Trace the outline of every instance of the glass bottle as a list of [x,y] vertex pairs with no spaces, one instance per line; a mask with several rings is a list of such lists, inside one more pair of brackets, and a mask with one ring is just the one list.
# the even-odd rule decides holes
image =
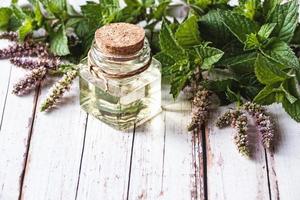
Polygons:
[[[149,44],[143,34],[143,39],[138,41],[134,34],[136,34],[137,26],[125,23],[117,23],[101,27],[99,32],[105,32],[108,28],[108,32],[104,37],[99,39],[99,35],[96,30],[94,42],[86,58],[82,60],[79,66],[80,72],[80,104],[83,109],[95,117],[119,130],[126,130],[142,124],[156,115],[161,111],[161,73],[160,71],[161,65],[158,61],[151,57]],[[107,40],[113,40],[106,46]],[[140,31],[139,35],[144,33]]]

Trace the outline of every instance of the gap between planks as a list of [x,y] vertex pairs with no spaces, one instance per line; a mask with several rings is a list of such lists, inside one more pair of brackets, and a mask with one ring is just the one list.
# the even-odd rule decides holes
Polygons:
[[41,82],[40,82],[35,90],[34,98],[34,102],[32,114],[30,122],[30,125],[28,134],[28,138],[26,143],[27,143],[26,147],[27,147],[26,151],[24,155],[24,167],[20,177],[20,181],[19,198],[17,199],[21,200],[23,188],[24,179],[25,177],[28,160],[29,151],[30,147],[31,137],[32,137],[33,129],[36,113],[38,100],[41,88]]

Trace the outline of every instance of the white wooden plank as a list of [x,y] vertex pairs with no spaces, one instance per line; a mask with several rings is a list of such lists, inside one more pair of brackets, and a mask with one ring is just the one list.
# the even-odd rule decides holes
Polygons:
[[270,111],[273,115],[274,118],[277,125],[277,139],[275,144],[275,148],[274,152],[268,153],[268,162],[270,177],[270,183],[271,187],[272,199],[282,199],[295,200],[299,199],[300,195],[299,184],[300,173],[299,169],[300,163],[300,124],[294,121],[287,115],[279,104],[270,106]]
[[[2,126],[0,132],[0,193],[0,199],[5,199],[11,200],[18,199],[24,164],[25,161],[32,122],[32,117],[34,113],[35,98],[34,93],[23,97],[17,97],[11,93],[13,85],[19,78],[24,76],[24,71],[13,67],[11,74],[11,78],[4,112],[3,117]],[[1,61],[1,63],[6,63],[6,66],[1,66],[4,68],[9,67],[6,62]]]
[[188,101],[181,100],[174,102],[168,94],[169,88],[164,88],[163,93],[164,99],[163,104],[166,111],[149,122],[146,125],[136,129],[134,141],[133,156],[130,180],[129,199],[162,199],[166,200],[171,199],[197,199],[196,174],[195,161],[196,157],[194,153],[194,141],[192,138],[192,134],[187,132],[187,126],[190,110],[190,105]]
[[[81,110],[79,105],[78,80],[76,80],[70,91],[65,94],[58,108],[53,110],[48,113],[41,113],[38,109],[34,125],[30,145],[29,153],[26,166],[25,175],[22,192],[22,199],[38,200],[43,199],[53,200],[62,199],[75,199],[77,184],[79,173],[82,150],[84,141],[85,127],[87,114]],[[45,98],[52,83],[45,82],[46,87],[42,89],[42,92],[39,98],[38,107]]]
[[165,127],[164,120],[165,115],[166,114],[162,113],[144,125],[138,127],[135,131],[132,162],[131,169],[130,182],[129,195],[129,199],[161,199],[163,195],[162,180],[163,180],[164,146],[164,136],[165,138],[164,125]]
[[[166,112],[166,128],[165,151],[164,165],[163,188],[163,199],[183,199],[196,199],[198,194],[196,192],[197,190],[195,181],[197,180],[196,173],[195,165],[194,150],[193,135],[187,131],[187,126],[189,121],[190,111],[190,104],[186,102],[182,102],[180,106],[180,111],[175,112],[169,111]],[[196,184],[202,184],[201,182]]]
[[133,132],[126,132],[118,131],[99,121],[91,116],[89,116],[88,120],[85,143],[80,176],[78,190],[77,200],[85,200],[87,199],[91,200],[106,199],[104,200],[126,199],[127,195],[131,154],[131,150],[133,137]]
[[[1,68],[0,79],[0,128],[1,130],[1,126],[2,118],[4,110],[5,104],[7,97],[9,91],[8,91],[10,75],[11,70],[11,66],[7,60],[1,60],[0,63]],[[1,47],[1,43],[0,45]]]
[[[263,200],[261,199],[269,200],[268,181],[265,155],[264,150],[261,145],[255,145],[255,143],[259,143],[256,132],[252,124],[249,128],[250,139],[252,147],[254,147],[253,158],[249,159],[242,157],[237,150],[233,140],[233,128],[218,129],[215,125],[215,120],[209,120],[211,121],[206,132],[207,168],[208,199],[220,200],[227,199],[236,199],[251,200],[256,199]],[[211,118],[216,119],[221,113],[225,112],[226,109],[222,108],[215,112]]]

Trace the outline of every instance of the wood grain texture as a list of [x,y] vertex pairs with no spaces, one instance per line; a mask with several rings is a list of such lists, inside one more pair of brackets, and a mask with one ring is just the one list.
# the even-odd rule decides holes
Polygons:
[[225,107],[217,111],[212,115],[206,131],[206,136],[207,168],[208,199],[220,200],[227,199],[236,199],[251,200],[255,199],[260,200],[264,199],[265,200],[269,199],[267,168],[264,149],[262,147],[256,133],[253,123],[250,123],[248,127],[250,144],[252,148],[252,158],[250,159],[242,157],[238,152],[234,143],[233,136],[233,129],[231,128],[218,129],[215,125],[215,119],[222,113],[226,111]]
[[284,112],[283,108],[279,105],[272,105],[269,110],[270,110],[277,125],[276,148],[272,151],[268,153],[268,159],[270,178],[270,184],[271,188],[272,200],[280,199],[285,200],[295,200],[299,199],[300,195],[299,184],[300,172],[299,168],[300,162],[300,124],[294,121]]
[[163,190],[163,199],[197,199],[197,189],[196,184],[197,178],[195,162],[196,158],[195,153],[195,148],[194,144],[193,135],[187,131],[187,126],[189,119],[189,115],[190,111],[185,108],[190,108],[190,104],[180,103],[180,111],[166,111],[165,138],[164,169],[162,186]]
[[[17,199],[19,196],[22,179],[23,170],[26,158],[32,123],[35,111],[35,104],[37,95],[32,94],[21,97],[16,96],[11,93],[13,84],[19,80],[19,78],[24,76],[24,71],[13,67],[11,73],[10,81],[5,106],[0,134],[0,195],[0,199],[10,200]],[[0,61],[2,66],[10,68],[10,64],[5,61]]]
[[163,93],[163,102],[165,111],[142,127],[136,129],[134,138],[133,153],[130,178],[129,199],[197,199],[197,188],[196,184],[197,180],[196,159],[199,159],[195,154],[195,141],[192,134],[187,132],[188,114],[190,111],[190,106],[189,102],[182,99],[178,103],[174,103],[173,99],[168,94],[169,88],[164,86]]
[[[0,64],[4,66],[3,67],[1,70],[0,77],[0,131],[1,129],[1,125],[2,123],[4,110],[7,98],[8,92],[9,94],[8,87],[9,89],[9,84],[11,72],[11,66],[7,60],[2,60],[4,61],[0,61]],[[1,43],[0,45],[1,47]]]
[[77,196],[76,200],[85,200],[87,199],[92,200],[101,199],[112,200],[117,199],[119,200],[127,198],[127,190],[128,186],[131,157],[131,151],[133,139],[133,132],[126,132],[118,131],[99,121],[91,116],[89,116],[88,119],[84,149]]
[[77,184],[79,173],[81,157],[84,140],[86,119],[87,115],[85,112],[80,109],[78,92],[79,88],[77,79],[70,90],[70,91],[65,94],[59,105],[59,109],[54,109],[46,113],[39,112],[39,106],[46,97],[49,87],[49,86],[53,84],[50,80],[44,83],[46,86],[39,97],[37,114],[34,123],[30,145],[29,153],[26,166],[21,198],[25,200],[53,199],[51,200],[64,199],[75,199]]

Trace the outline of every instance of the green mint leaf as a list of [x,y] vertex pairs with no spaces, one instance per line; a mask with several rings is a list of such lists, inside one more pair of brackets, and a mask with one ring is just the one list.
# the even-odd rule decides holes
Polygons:
[[226,92],[225,90],[225,94],[228,100],[232,102],[239,102],[241,98],[241,96],[235,92],[231,90],[229,86],[228,85]]
[[284,92],[285,96],[286,99],[292,104],[296,102],[297,100],[298,99],[289,92],[289,88],[285,87],[287,86],[284,82],[280,85],[280,89]]
[[113,6],[104,6],[101,4],[92,3],[88,3],[88,4],[81,6],[81,9],[83,14],[88,21],[91,28],[90,27],[90,31],[99,27],[102,25],[113,22],[115,20],[117,13],[117,7]]
[[141,6],[141,3],[137,0],[124,0],[126,4],[127,5],[131,7],[137,7]]
[[185,59],[186,57],[184,50],[178,43],[175,38],[170,28],[166,22],[164,19],[159,36],[159,40],[160,46],[162,51],[167,54],[175,60],[175,61]]
[[34,18],[38,26],[41,26],[42,24],[43,18],[43,14],[42,14],[39,2],[36,2],[34,5],[34,10],[35,18]]
[[281,91],[278,91],[276,88],[275,90],[273,85],[267,85],[256,95],[253,101],[256,103],[263,105],[270,105],[275,102],[276,102],[276,94]]
[[200,45],[195,47],[194,47],[196,51],[202,62],[201,68],[204,69],[211,69],[213,65],[214,64],[218,62],[221,58],[223,56],[224,52],[216,48],[202,45]]
[[282,102],[282,104],[285,110],[295,121],[300,122],[300,100],[298,100],[292,104],[292,103],[285,98],[284,98]]
[[292,39],[291,44],[295,45],[300,46],[300,23],[298,23],[297,27],[294,33],[294,35]]
[[57,17],[62,18],[63,18],[62,14],[67,10],[67,5],[66,0],[40,0],[42,3],[46,8],[48,10],[52,13],[56,15]]
[[18,31],[18,28],[22,25],[22,21],[18,19],[13,15],[12,15],[9,21],[9,24],[7,26],[7,30],[12,31],[16,31],[14,32]]
[[239,2],[239,6],[237,10],[238,11],[241,13],[246,17],[252,20],[254,19],[254,18],[260,10],[261,8],[261,4],[260,0],[240,0]]
[[169,56],[166,54],[162,52],[157,53],[154,57],[156,59],[161,63],[163,68],[168,67],[169,67],[175,64],[174,58],[173,60],[170,56]]
[[7,7],[3,7],[1,8],[0,9],[0,29],[6,29],[8,24],[9,24],[10,18],[12,14],[12,13],[11,9]]
[[22,25],[19,29],[18,31],[19,39],[22,41],[24,41],[25,37],[31,32],[33,31],[32,20],[30,18],[26,18]]
[[[79,21],[78,22],[74,22],[76,23],[75,32],[78,37],[83,38],[90,33],[89,29],[89,27],[90,29],[89,24],[87,19],[79,19]],[[72,20],[71,22],[67,21],[71,24],[67,24],[67,25],[72,26]]]
[[258,29],[258,28],[257,24],[244,16],[237,13],[235,13],[231,11],[227,11],[222,14],[224,25],[231,31],[233,35],[237,37],[238,40],[243,43],[245,42],[247,38],[247,34],[254,33],[256,33]]
[[273,61],[259,54],[256,60],[255,65],[255,73],[258,80],[263,84],[270,85],[268,84],[273,84],[277,82],[281,82],[288,78],[288,75],[282,71],[281,71],[279,66],[280,64]]
[[267,21],[269,23],[275,23],[277,24],[272,34],[274,36],[279,38],[283,41],[288,42],[290,42],[292,38],[297,25],[298,19],[298,6],[299,8],[298,0],[293,0],[281,5],[277,5],[273,12],[270,15],[270,16]]
[[170,0],[166,0],[161,2],[160,2],[158,6],[154,9],[153,14],[153,18],[157,19],[158,20],[162,18],[165,14],[167,8],[171,1]]
[[210,7],[216,7],[220,6],[221,7],[222,5],[226,5],[229,1],[230,0],[189,0],[188,3],[192,5],[195,10],[198,9],[200,10],[207,9]]
[[229,70],[227,69],[222,69],[216,68],[213,70],[208,71],[208,79],[211,80],[223,80],[232,79],[236,80],[235,78],[235,74]]
[[23,20],[27,17],[26,15],[22,10],[17,4],[12,4],[12,10],[15,17],[19,20]]
[[221,60],[219,63],[221,66],[225,66],[234,71],[237,73],[243,74],[244,73],[253,72],[253,67],[257,57],[257,53],[253,52],[249,53],[247,53],[239,55],[226,58],[222,59]]
[[203,15],[200,19],[199,26],[200,31],[201,29],[201,35],[204,40],[214,42],[212,43],[218,46],[222,46],[228,43],[232,38],[232,34],[224,24],[221,16],[222,10],[210,10],[207,14]]
[[297,57],[293,51],[289,46],[287,43],[281,41],[275,40],[269,44],[266,48],[267,49],[263,50],[264,54],[270,58],[273,59],[282,64],[283,68],[294,68],[299,69],[299,61]]
[[163,74],[168,74],[172,76],[170,76],[171,84],[171,89],[170,93],[172,94],[174,99],[176,99],[180,92],[184,87],[188,79],[189,79],[193,72],[190,69],[190,64],[188,60],[182,60],[175,63],[175,64],[169,67],[163,69]]
[[179,44],[180,45],[185,48],[187,48],[200,44],[201,41],[199,29],[197,22],[197,18],[196,16],[192,16],[190,17],[182,23],[179,26],[175,34],[175,37]]
[[276,6],[280,4],[282,0],[264,0],[263,5],[263,13],[265,17],[265,18],[269,18],[268,17],[273,11],[276,7]]
[[250,33],[252,34],[248,34],[246,38],[244,49],[245,50],[249,50],[258,49],[260,47],[260,43],[258,39],[256,34],[254,33]]
[[54,35],[51,39],[50,45],[50,49],[55,55],[62,56],[66,55],[70,53],[68,46],[68,40],[64,26],[61,26],[57,32]]
[[112,6],[119,7],[119,0],[101,0],[101,4],[105,6]]
[[300,99],[300,90],[299,79],[298,81],[297,77],[294,77],[290,78],[284,82],[283,83],[283,87],[291,94],[297,98]]
[[262,25],[258,33],[258,35],[261,39],[265,40],[265,39],[269,38],[269,37],[273,31],[276,26],[276,23],[266,23],[268,24],[264,24],[263,27]]

